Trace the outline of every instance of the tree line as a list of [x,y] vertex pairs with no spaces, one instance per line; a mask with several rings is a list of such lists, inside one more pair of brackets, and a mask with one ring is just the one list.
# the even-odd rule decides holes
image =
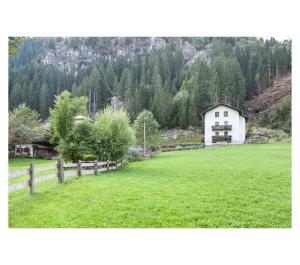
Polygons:
[[[186,62],[181,46],[175,41],[168,42],[165,48],[151,51],[145,55],[136,54],[133,58],[119,56],[111,60],[99,59],[89,66],[81,69],[72,66],[70,71],[61,71],[51,65],[43,65],[36,62],[37,50],[42,49],[42,40],[26,40],[21,48],[19,57],[11,58],[9,73],[9,107],[13,109],[24,102],[31,108],[39,112],[42,118],[46,119],[49,115],[49,108],[53,108],[56,95],[60,94],[62,90],[67,90],[75,96],[84,96],[88,98],[87,108],[89,113],[95,113],[110,104],[110,98],[115,95],[119,96],[123,101],[131,122],[145,109],[151,111],[161,127],[171,128],[176,127],[186,128],[191,125],[196,126],[201,126],[201,112],[215,104],[222,102],[244,110],[244,102],[261,93],[264,88],[271,85],[278,78],[291,70],[291,41],[278,42],[273,38],[266,40],[254,38],[181,38],[203,52],[212,51],[210,60],[199,58],[192,62]],[[76,49],[80,42],[80,38],[71,38],[68,42],[71,48]],[[56,42],[63,41],[53,38],[47,38],[48,48],[55,48]],[[98,38],[102,48],[107,47],[111,43]],[[88,45],[97,45],[97,39],[90,39]],[[132,40],[127,38],[124,45]]]

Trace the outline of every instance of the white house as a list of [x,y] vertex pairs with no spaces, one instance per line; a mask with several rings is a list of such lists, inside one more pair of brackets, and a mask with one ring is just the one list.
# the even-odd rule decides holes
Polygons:
[[244,143],[245,139],[245,125],[247,118],[240,110],[224,104],[219,104],[202,113],[202,117],[204,118],[205,126],[205,145],[211,145],[219,143],[225,143],[240,144]]

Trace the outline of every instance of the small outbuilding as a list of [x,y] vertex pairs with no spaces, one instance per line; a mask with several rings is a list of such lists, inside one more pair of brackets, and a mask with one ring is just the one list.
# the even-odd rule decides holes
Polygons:
[[201,114],[204,120],[205,146],[223,143],[238,144],[243,144],[245,141],[246,130],[245,125],[248,118],[239,110],[235,108],[225,104],[219,104],[205,111]]

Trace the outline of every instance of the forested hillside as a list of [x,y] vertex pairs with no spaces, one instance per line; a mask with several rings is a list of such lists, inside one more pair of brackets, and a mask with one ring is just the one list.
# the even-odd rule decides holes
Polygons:
[[162,128],[170,128],[177,127],[186,128],[190,125],[201,126],[201,112],[215,104],[221,102],[237,107],[247,112],[245,101],[249,101],[262,93],[266,87],[272,86],[275,80],[291,71],[291,41],[279,42],[272,38],[268,40],[253,38],[216,38],[114,38],[38,38],[25,40],[22,44],[18,55],[9,59],[9,107],[12,109],[24,102],[33,109],[37,110],[44,120],[49,116],[49,110],[53,105],[55,96],[64,90],[68,90],[75,96],[86,95],[89,99],[88,111],[92,114],[110,103],[110,98],[114,95],[119,96],[124,102],[132,122],[143,109],[151,110]]
[[260,95],[256,96],[251,100],[245,102],[245,106],[249,112],[249,118],[253,124],[274,129],[281,129],[288,133],[292,132],[291,131],[291,101],[292,79],[290,74],[287,74],[274,81],[273,85],[263,90]]

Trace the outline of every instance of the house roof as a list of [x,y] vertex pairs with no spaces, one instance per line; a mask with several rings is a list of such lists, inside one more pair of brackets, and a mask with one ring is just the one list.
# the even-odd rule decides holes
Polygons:
[[246,118],[247,121],[248,119],[249,118],[245,115],[244,115],[242,111],[238,109],[228,105],[221,103],[219,104],[218,104],[212,107],[201,113],[202,117],[204,115],[209,111],[217,107],[222,105],[223,106],[230,108],[239,112],[240,115]]
[[76,121],[87,120],[92,121],[90,118],[82,115],[78,115],[74,117],[75,122]]

